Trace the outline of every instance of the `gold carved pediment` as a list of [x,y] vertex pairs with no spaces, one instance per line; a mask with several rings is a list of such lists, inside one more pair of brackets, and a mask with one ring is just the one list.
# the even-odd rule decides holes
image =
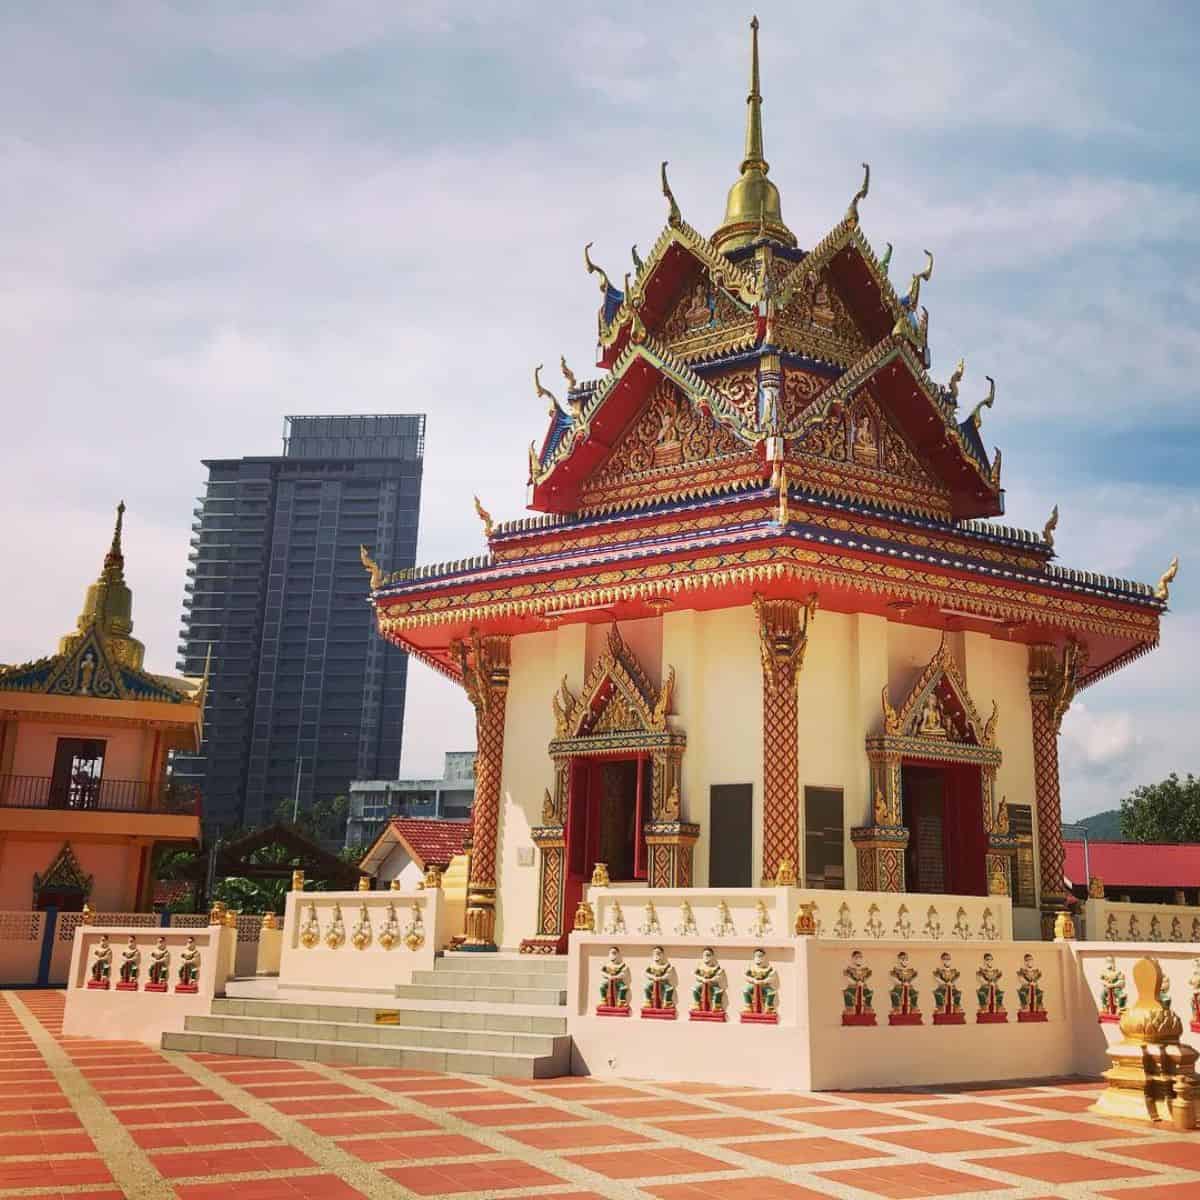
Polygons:
[[832,284],[819,272],[806,271],[801,263],[784,282],[773,322],[776,341],[783,348],[847,366],[869,348],[870,343],[859,328]]
[[625,644],[615,624],[610,631],[605,652],[596,663],[578,696],[572,693],[565,678],[552,700],[556,739],[576,738],[615,732],[667,732],[675,677],[674,668],[669,668],[661,689],[655,690],[631,650]]
[[927,665],[898,711],[890,704],[887,685],[882,690],[884,736],[922,739],[944,743],[951,742],[989,748],[994,747],[999,708],[994,704],[990,718],[985,722],[980,718],[952,652],[943,637],[936,654]]
[[610,455],[584,486],[582,494],[583,507],[602,502],[613,488],[640,478],[658,478],[664,475],[686,475],[688,470],[725,457],[744,453],[746,448],[730,430],[700,409],[670,380],[661,379],[640,411],[616,442]]

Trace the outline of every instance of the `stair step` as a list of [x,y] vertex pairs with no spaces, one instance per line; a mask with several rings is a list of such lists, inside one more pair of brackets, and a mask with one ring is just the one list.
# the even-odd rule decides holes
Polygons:
[[[518,1013],[499,1012],[480,1007],[470,1011],[453,1011],[418,1008],[386,1009],[394,1018],[396,1026],[401,1026],[557,1036],[566,1033],[566,1017],[555,1015],[535,1016]],[[211,1011],[213,1016],[244,1017],[252,1019],[375,1025],[379,1007],[333,1006],[296,1002],[243,999],[214,998]]]
[[557,1053],[544,1055],[384,1045],[373,1043],[231,1035],[226,1033],[189,1031],[164,1033],[162,1043],[164,1049],[170,1050],[323,1062],[334,1065],[393,1066],[398,1068],[530,1078],[554,1077],[568,1073],[570,1062],[569,1039],[561,1039],[562,1045]]
[[480,988],[539,990],[553,990],[565,985],[565,977],[561,980],[557,977],[544,974],[527,974],[511,972],[455,971],[447,969],[413,970],[410,981],[412,985],[421,986]]
[[467,971],[489,973],[537,974],[565,978],[567,970],[567,960],[565,956],[521,955],[509,955],[501,953],[475,953],[459,951],[449,951],[441,954],[435,959],[434,970],[456,972]]
[[559,1053],[568,1036],[564,1033],[553,1035],[486,1030],[450,1029],[438,1026],[404,1025],[368,1025],[360,1022],[338,1023],[323,1021],[299,1021],[220,1015],[196,1015],[185,1018],[185,1032],[227,1034],[237,1037],[258,1037],[276,1040],[280,1038],[330,1042],[347,1042],[411,1048],[513,1053],[541,1056]]
[[462,1002],[471,1001],[487,1004],[516,1004],[561,1006],[566,1004],[566,989],[538,988],[540,989],[462,986],[399,984],[394,989],[396,997],[405,999],[455,1001]]

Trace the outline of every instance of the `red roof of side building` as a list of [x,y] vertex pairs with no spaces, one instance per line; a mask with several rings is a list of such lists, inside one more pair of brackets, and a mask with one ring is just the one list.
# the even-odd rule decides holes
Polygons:
[[393,817],[380,833],[360,864],[362,869],[370,870],[378,866],[388,852],[384,847],[385,843],[399,841],[422,869],[433,866],[445,869],[453,857],[461,853],[468,838],[471,821],[464,819],[413,818]]
[[[1088,862],[1091,875],[1099,877],[1107,888],[1135,887],[1152,888],[1200,888],[1200,844],[1104,842],[1090,842],[1088,848]],[[1086,885],[1083,842],[1066,842],[1064,873],[1070,884]]]

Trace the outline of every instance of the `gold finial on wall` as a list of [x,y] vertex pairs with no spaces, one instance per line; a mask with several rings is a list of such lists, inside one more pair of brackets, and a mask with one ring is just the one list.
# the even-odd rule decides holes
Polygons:
[[360,560],[363,567],[369,574],[369,586],[371,590],[377,589],[380,585],[382,578],[382,573],[378,564],[371,556],[365,544],[360,544]]

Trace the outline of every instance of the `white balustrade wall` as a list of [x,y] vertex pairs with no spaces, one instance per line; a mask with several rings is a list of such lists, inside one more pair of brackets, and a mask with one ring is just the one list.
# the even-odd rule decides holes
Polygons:
[[593,905],[596,932],[614,931],[623,925],[628,934],[636,934],[652,925],[646,906],[650,904],[662,936],[676,935],[683,927],[683,904],[690,905],[698,939],[726,936],[715,932],[720,926],[720,903],[726,904],[733,930],[740,936],[758,936],[763,911],[767,921],[765,932],[780,937],[791,936],[802,905],[811,903],[817,938],[845,941],[898,939],[958,942],[1007,940],[1013,938],[1012,903],[1009,897],[827,890],[792,887],[659,889],[621,884],[588,888],[588,901]]
[[[458,931],[449,929],[445,902],[440,888],[405,891],[290,892],[288,896],[284,920],[278,984],[280,990],[391,992],[395,984],[408,983],[414,970],[432,970],[435,953]],[[405,934],[416,926],[419,913],[420,945],[408,945]],[[355,934],[365,933],[357,945]]]
[[1134,902],[1105,899],[1089,899],[1084,906],[1084,935],[1088,941],[1171,943],[1200,943],[1200,907],[1179,905]]
[[[162,1033],[183,1031],[186,1016],[208,1014],[214,995],[223,995],[228,963],[232,958],[236,931],[216,925],[193,929],[149,928],[142,924],[110,927],[80,924],[75,928],[67,982],[63,1030],[67,1035],[119,1040],[133,1040],[160,1045]],[[148,991],[150,956],[161,935],[170,953],[167,991]],[[191,936],[200,954],[200,967],[195,992],[179,991],[180,955]],[[121,955],[132,934],[141,953],[136,990],[118,989]],[[108,988],[88,987],[97,946],[106,935],[113,955]]]
[[[833,941],[811,937],[764,936],[682,937],[670,933],[654,937],[637,934],[572,933],[570,940],[568,979],[569,1030],[574,1040],[574,1070],[579,1073],[686,1081],[718,1081],[792,1090],[872,1087],[1040,1077],[1073,1072],[1076,1051],[1070,1028],[1076,1012],[1076,973],[1068,944],[965,940],[957,944],[907,939]],[[755,949],[763,949],[778,976],[778,1023],[743,1022],[745,973]],[[691,1019],[694,973],[706,946],[713,948],[728,978],[727,1010],[724,1022]],[[647,967],[655,946],[661,946],[673,966],[677,983],[675,1020],[641,1015]],[[857,949],[870,972],[875,1024],[843,1024],[845,971]],[[921,1021],[917,1024],[889,1024],[891,972],[902,952],[915,970]],[[614,945],[630,969],[629,1016],[601,1014],[602,967]],[[961,1024],[934,1024],[933,971],[944,964],[960,971]],[[1000,971],[1006,1021],[978,1022],[977,975],[987,953]],[[1019,1021],[1018,975],[1028,953],[1041,975],[1046,1020]]]

